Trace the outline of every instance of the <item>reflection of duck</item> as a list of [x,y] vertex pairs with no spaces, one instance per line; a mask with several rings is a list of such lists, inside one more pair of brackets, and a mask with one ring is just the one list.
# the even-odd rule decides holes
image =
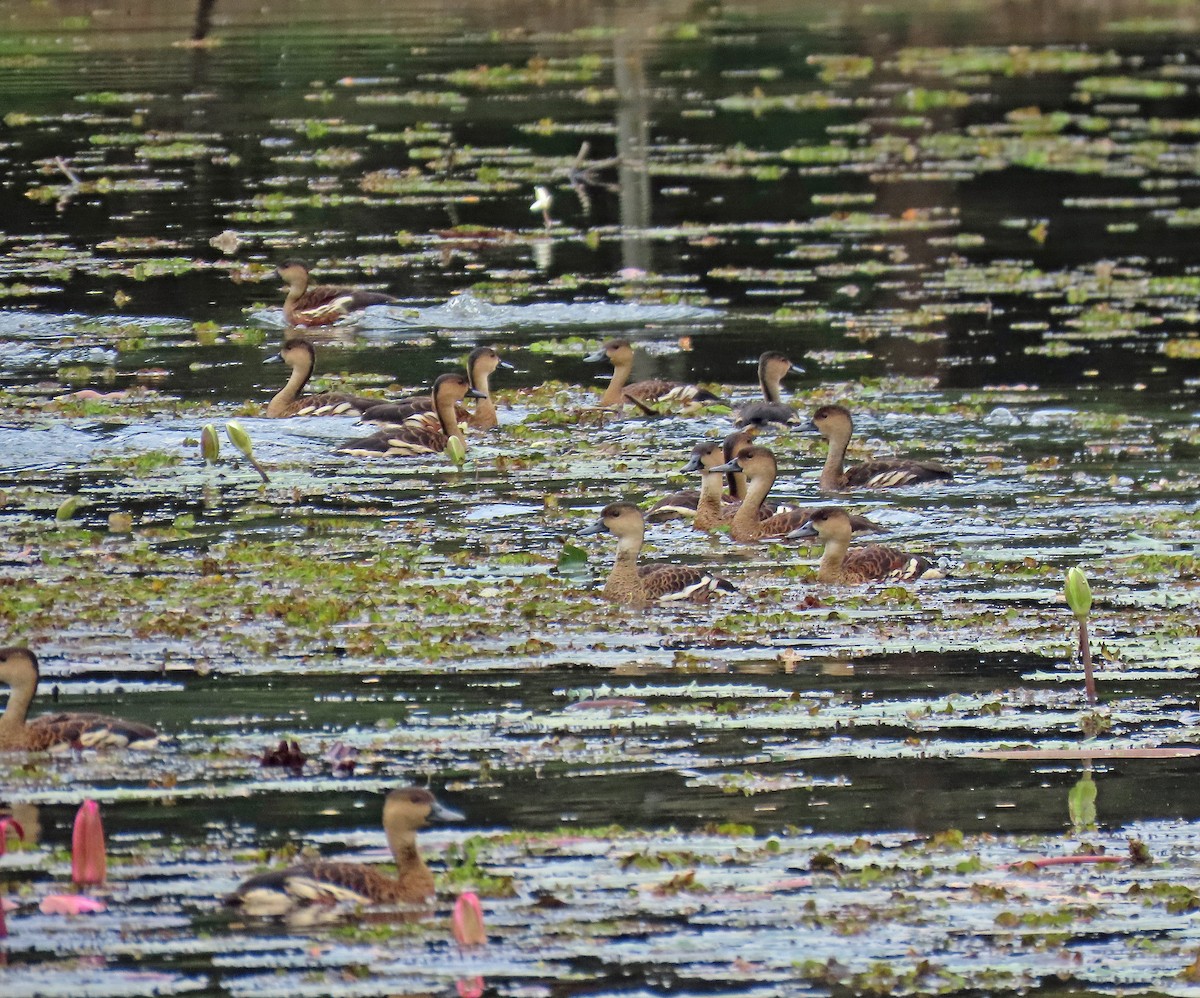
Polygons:
[[335,452],[357,456],[383,455],[388,456],[410,456],[444,451],[450,438],[456,436],[465,448],[466,443],[457,416],[457,406],[465,397],[482,398],[483,393],[471,388],[467,377],[459,372],[440,375],[435,381],[431,394],[433,412],[416,413],[398,426],[391,427],[371,436],[350,440],[340,446]]
[[[484,397],[479,399],[473,412],[468,413],[465,409],[458,409],[458,422],[466,422],[471,428],[485,430],[499,425],[495,406],[490,396],[489,377],[498,368],[513,369],[513,365],[503,361],[497,351],[488,345],[473,350],[467,358],[467,371],[472,387],[483,393]],[[361,419],[365,422],[388,424],[402,423],[416,413],[432,411],[433,404],[432,395],[422,395],[399,400],[392,403],[376,404],[363,411]]]
[[399,300],[388,294],[340,286],[322,285],[309,286],[309,264],[297,259],[288,259],[277,267],[278,274],[289,286],[283,309],[285,320],[293,326],[316,326],[332,324],[352,312],[375,304],[395,304]]
[[943,578],[942,574],[929,559],[882,545],[871,545],[850,549],[852,528],[850,515],[842,507],[824,507],[814,511],[806,522],[788,535],[788,539],[819,538],[825,545],[818,571],[818,578],[820,582],[855,584],[877,580],[908,581],[924,578]]
[[649,379],[627,384],[633,366],[634,352],[629,340],[618,338],[608,340],[596,351],[584,357],[587,362],[598,362],[608,359],[613,365],[614,371],[608,387],[599,401],[599,405],[605,407],[619,406],[628,400],[643,404],[656,401],[675,401],[691,404],[726,403],[723,399],[706,390],[690,384],[683,384],[661,379]]
[[[742,472],[747,476],[748,486],[747,495],[730,521],[730,536],[737,541],[751,541],[784,536],[805,523],[816,507],[785,509],[766,519],[760,518],[759,509],[774,483],[777,472],[777,463],[773,453],[763,446],[742,446],[734,460],[711,470],[718,472]],[[851,520],[856,531],[881,531],[881,527],[864,517],[855,515]]]
[[381,400],[339,393],[326,393],[304,396],[300,394],[312,375],[315,365],[315,349],[312,342],[303,338],[294,338],[285,341],[278,355],[272,360],[281,361],[292,369],[287,384],[272,399],[266,410],[266,416],[270,418],[299,416],[356,415],[368,408],[379,405]]
[[90,713],[62,713],[42,715],[27,723],[26,713],[40,683],[37,657],[27,648],[10,647],[0,649],[0,682],[6,683],[10,689],[7,705],[0,719],[0,750],[60,751],[76,747],[129,747],[147,749],[155,747],[160,737],[156,730],[146,725],[114,717]]
[[773,424],[787,426],[799,424],[800,418],[796,410],[781,401],[781,382],[795,367],[788,357],[777,351],[767,351],[761,355],[758,368],[759,383],[764,400],[750,402],[734,410],[733,415],[737,426],[763,426]]
[[853,431],[853,420],[849,410],[839,405],[827,405],[819,408],[813,416],[812,427],[829,441],[829,452],[819,480],[819,488],[834,491],[853,487],[886,488],[940,480],[949,480],[954,476],[951,471],[938,462],[903,459],[884,459],[868,461],[843,470],[844,459]]
[[[701,490],[691,489],[681,490],[670,494],[657,501],[646,514],[647,522],[662,522],[677,518],[690,518],[696,515],[704,490],[707,475],[701,479],[702,485]],[[751,444],[758,428],[752,426],[727,435],[721,447],[713,443],[712,448],[718,448],[715,455],[706,443],[693,448],[692,457],[680,473],[688,473],[700,470],[701,465],[696,463],[703,447],[705,456],[710,460],[719,455],[722,460],[715,460],[714,465],[730,461],[741,446]],[[728,473],[725,478],[729,491],[729,501],[740,501],[746,494],[745,476],[740,473]],[[710,489],[715,486],[719,495],[720,477],[710,484]],[[770,506],[764,505],[763,511],[774,512]],[[711,527],[696,524],[698,529],[711,529]]]
[[671,565],[637,566],[637,559],[644,540],[644,520],[640,509],[631,502],[615,502],[601,510],[600,520],[580,532],[587,535],[608,531],[618,538],[616,559],[603,591],[605,597],[615,602],[642,606],[650,602],[675,602],[679,601],[706,602],[713,594],[736,589],[729,581],[703,569]]
[[384,801],[383,825],[396,868],[395,876],[389,876],[370,866],[361,863],[320,860],[254,876],[244,882],[224,902],[251,915],[279,915],[310,903],[422,903],[434,893],[434,877],[422,859],[417,844],[417,831],[430,822],[463,821],[465,816],[440,804],[429,790],[417,786],[391,791]]

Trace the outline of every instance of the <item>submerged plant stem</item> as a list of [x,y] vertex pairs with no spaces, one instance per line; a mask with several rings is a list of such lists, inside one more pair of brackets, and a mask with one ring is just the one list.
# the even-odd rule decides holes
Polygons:
[[1087,698],[1089,704],[1096,704],[1097,698],[1088,631],[1087,618],[1081,616],[1080,622],[1079,651],[1085,674],[1085,690]]
[[270,481],[268,474],[254,457],[248,457],[249,462],[260,475],[264,483],[269,483]]

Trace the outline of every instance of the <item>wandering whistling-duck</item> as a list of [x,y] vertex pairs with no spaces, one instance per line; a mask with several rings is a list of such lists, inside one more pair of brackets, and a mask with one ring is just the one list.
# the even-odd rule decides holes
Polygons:
[[28,648],[11,647],[0,649],[0,682],[6,683],[10,689],[7,705],[0,719],[0,750],[62,751],[81,746],[90,748],[113,747],[154,748],[161,738],[156,730],[146,725],[114,717],[91,713],[62,713],[42,715],[27,723],[25,716],[39,684],[39,668],[36,656]]
[[309,264],[297,259],[289,259],[278,265],[277,272],[289,287],[283,308],[285,320],[292,326],[319,326],[334,323],[352,312],[377,304],[395,304],[399,300],[388,294],[340,286],[321,285],[309,286]]
[[919,555],[913,555],[888,546],[872,545],[850,548],[852,533],[851,518],[842,507],[824,507],[814,511],[807,522],[787,535],[789,539],[817,538],[825,544],[818,571],[819,582],[856,584],[879,580],[910,581],[922,578],[935,579],[944,576],[929,559]]
[[429,790],[419,787],[408,787],[390,792],[384,802],[383,825],[396,868],[395,876],[390,876],[367,864],[321,860],[261,874],[247,879],[225,900],[226,904],[254,916],[283,915],[309,904],[368,903],[417,904],[425,902],[434,892],[434,877],[421,857],[417,844],[417,831],[428,823],[463,821],[465,816],[439,803]]
[[313,343],[305,338],[297,337],[285,341],[278,354],[268,362],[282,362],[292,369],[287,384],[272,399],[266,410],[267,417],[272,418],[299,416],[358,415],[367,409],[380,404],[383,400],[340,393],[325,393],[303,396],[301,392],[311,377],[315,366],[315,349]]
[[337,448],[337,453],[359,456],[381,455],[386,456],[411,456],[445,451],[450,437],[457,437],[465,449],[466,444],[457,415],[457,407],[465,397],[482,398],[484,393],[472,388],[466,376],[461,373],[448,373],[440,376],[435,380],[431,394],[433,412],[421,412],[415,414],[399,425],[387,428],[373,435],[348,441]]
[[844,457],[853,432],[853,421],[850,411],[841,405],[827,405],[819,408],[813,416],[811,427],[829,441],[829,452],[819,480],[821,490],[836,491],[854,487],[887,488],[934,481],[946,481],[952,479],[953,473],[938,462],[903,459],[886,459],[872,460],[843,470]]
[[802,421],[796,410],[781,401],[781,382],[790,372],[799,370],[786,355],[777,351],[767,351],[761,355],[758,367],[758,376],[763,399],[750,402],[735,409],[733,413],[735,423],[738,427],[777,425],[788,426],[797,425]]
[[683,384],[661,379],[649,379],[627,384],[634,360],[633,348],[627,339],[609,339],[596,351],[584,357],[589,362],[611,361],[614,369],[609,385],[600,399],[599,405],[605,407],[618,407],[628,400],[645,407],[648,403],[658,401],[671,401],[689,404],[728,404],[725,400],[706,390],[690,384]]
[[626,502],[616,502],[604,507],[597,522],[582,530],[582,534],[613,533],[618,539],[616,558],[603,592],[605,597],[614,602],[635,605],[644,605],[651,602],[675,602],[679,601],[706,602],[714,594],[736,590],[729,581],[705,569],[671,565],[637,566],[637,559],[644,540],[644,521],[642,512],[636,505]]
[[[773,453],[765,447],[751,445],[742,447],[732,462],[711,469],[716,472],[740,471],[746,475],[748,482],[747,495],[730,521],[730,536],[736,541],[753,541],[786,535],[807,521],[815,507],[788,508],[766,519],[760,517],[759,508],[773,486],[777,472],[777,464]],[[855,531],[883,531],[881,527],[865,517],[855,515],[852,520]]]

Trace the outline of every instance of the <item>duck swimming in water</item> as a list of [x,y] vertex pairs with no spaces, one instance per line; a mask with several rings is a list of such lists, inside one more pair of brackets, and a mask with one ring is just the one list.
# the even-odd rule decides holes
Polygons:
[[923,578],[930,579],[942,578],[943,574],[927,557],[912,555],[892,547],[874,544],[851,549],[852,524],[849,514],[842,507],[824,507],[814,511],[805,523],[787,535],[789,539],[819,539],[825,545],[818,571],[818,580],[826,583],[859,584],[874,581],[910,581]]
[[337,448],[336,453],[358,456],[410,456],[440,452],[446,449],[449,439],[454,436],[466,447],[466,443],[457,414],[457,408],[464,398],[483,398],[483,393],[472,388],[466,376],[460,373],[447,373],[435,379],[431,395],[433,412],[418,412],[397,426],[390,427],[373,435],[348,441]]
[[285,341],[274,361],[286,364],[292,372],[286,385],[273,397],[266,410],[266,417],[273,418],[300,416],[359,415],[367,409],[381,404],[382,400],[342,393],[323,393],[305,396],[300,394],[312,375],[315,367],[315,347],[309,339],[296,337]]
[[160,740],[159,732],[147,725],[101,714],[67,712],[42,715],[31,721],[26,721],[27,711],[39,684],[39,663],[33,652],[23,647],[0,648],[0,682],[9,685],[8,703],[0,720],[0,751],[64,751],[74,748],[126,747],[148,749],[156,747]]
[[419,787],[408,787],[390,792],[384,800],[383,825],[396,870],[392,877],[367,864],[320,860],[254,876],[245,881],[225,900],[225,904],[253,916],[283,915],[308,904],[352,903],[362,905],[375,903],[420,904],[433,895],[435,886],[433,875],[422,859],[417,844],[417,831],[429,823],[464,821],[464,815],[439,803],[429,790]]
[[[489,377],[498,368],[513,370],[513,365],[504,361],[493,347],[481,346],[473,350],[468,357],[466,367],[471,387],[484,394],[478,400],[473,413],[460,408],[457,412],[459,422],[465,422],[473,429],[487,430],[498,426],[496,407],[490,395]],[[361,413],[361,421],[386,424],[400,424],[416,413],[432,411],[432,395],[426,394],[370,407]]]
[[600,362],[606,360],[612,363],[614,370],[611,380],[599,402],[601,407],[617,407],[630,400],[645,410],[649,403],[659,401],[675,401],[687,404],[727,404],[727,402],[711,392],[690,384],[683,384],[661,379],[648,379],[628,384],[628,379],[632,369],[634,358],[633,348],[628,340],[621,338],[607,340],[598,350],[583,358],[589,362]]
[[843,470],[844,459],[853,431],[853,420],[849,410],[839,405],[825,405],[816,410],[811,423],[812,429],[824,436],[829,442],[829,452],[819,480],[819,489],[830,491],[837,491],[853,487],[888,488],[933,481],[949,481],[954,476],[951,471],[938,462],[903,459],[882,459],[865,462]]
[[356,311],[378,304],[396,304],[400,300],[388,294],[341,286],[323,285],[309,286],[309,265],[302,260],[290,259],[279,264],[276,271],[289,287],[283,308],[285,320],[292,326],[318,326],[331,324]]
[[[690,519],[697,514],[707,484],[711,490],[716,487],[716,494],[720,496],[720,478],[708,484],[703,476],[701,489],[685,489],[670,494],[655,502],[646,515],[647,522],[663,522],[677,518]],[[681,469],[681,473],[695,472],[704,468],[732,460],[735,453],[741,446],[751,444],[758,427],[753,426],[727,434],[721,446],[714,445],[722,459],[713,461],[716,456],[707,443],[696,446],[687,465]],[[731,504],[742,500],[746,493],[746,477],[740,473],[727,473],[724,478],[730,494],[721,500]],[[768,504],[763,504],[761,511],[764,515],[771,515],[775,509]],[[711,529],[712,525],[695,524],[698,529]],[[700,463],[699,455],[703,449],[704,461]]]
[[733,415],[737,427],[756,426],[761,427],[770,425],[785,426],[800,425],[801,419],[796,410],[781,401],[781,382],[789,373],[799,370],[786,355],[777,351],[766,351],[759,357],[758,376],[763,399],[750,402],[735,409]]
[[731,582],[707,570],[684,566],[662,565],[638,566],[637,559],[644,540],[644,518],[640,509],[630,502],[616,502],[605,507],[595,523],[580,532],[585,535],[607,532],[614,534],[618,540],[616,558],[603,591],[605,598],[618,603],[640,606],[653,602],[706,602],[715,594],[737,591]]
[[[761,517],[759,510],[775,481],[777,474],[777,463],[773,453],[767,447],[751,445],[742,447],[732,462],[712,468],[712,472],[741,472],[746,475],[748,486],[747,495],[730,520],[730,536],[736,541],[752,541],[786,536],[808,520],[817,507],[786,508],[767,518]],[[880,526],[863,516],[856,515],[851,518],[854,530],[861,532],[884,530]]]

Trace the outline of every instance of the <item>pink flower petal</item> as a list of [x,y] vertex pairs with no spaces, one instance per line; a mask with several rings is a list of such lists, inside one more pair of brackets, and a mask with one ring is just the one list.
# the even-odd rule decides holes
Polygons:
[[42,913],[49,914],[75,915],[107,911],[107,906],[101,901],[82,895],[49,895],[42,900],[39,907]]
[[487,944],[487,938],[481,906],[476,893],[467,891],[460,895],[455,904],[452,916],[452,930],[455,938],[460,946],[469,947]]
[[75,818],[72,840],[72,879],[77,886],[95,885],[104,883],[106,876],[106,852],[104,835],[99,806],[94,800],[87,799],[80,807]]

